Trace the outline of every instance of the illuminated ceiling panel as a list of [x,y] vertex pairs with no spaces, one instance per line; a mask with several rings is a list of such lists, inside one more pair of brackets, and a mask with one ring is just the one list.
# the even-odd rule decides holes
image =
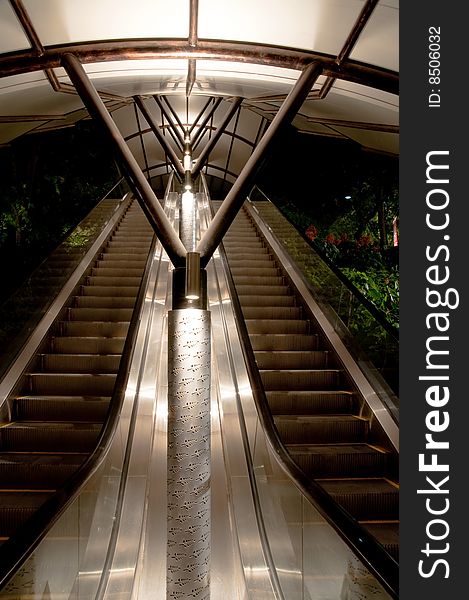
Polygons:
[[95,40],[141,38],[179,38],[187,36],[189,24],[189,2],[185,0],[174,0],[170,2],[162,0],[100,0],[23,0],[24,5],[44,46]]
[[0,22],[1,26],[0,45],[0,53],[10,52],[30,48],[30,45],[14,12],[10,4],[7,0],[0,0]]
[[399,34],[399,13],[397,0],[383,0],[376,8],[370,18],[363,35],[359,39],[351,53],[350,58],[356,60],[375,65],[396,71],[399,71],[399,60],[398,45],[396,44]]
[[332,1],[328,0],[290,0],[286,2],[282,0],[238,0],[231,2],[221,2],[217,0],[203,0],[199,6],[199,37],[210,39],[239,40],[257,43],[307,49],[325,53],[337,54],[346,40],[348,34],[362,7],[362,2],[355,0]]

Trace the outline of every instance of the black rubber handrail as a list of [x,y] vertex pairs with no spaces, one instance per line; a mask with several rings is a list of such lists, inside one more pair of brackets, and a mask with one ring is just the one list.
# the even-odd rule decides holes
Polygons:
[[[24,523],[19,532],[0,545],[0,590],[3,589],[33,552],[59,518],[78,495],[83,487],[102,464],[106,456],[118,425],[125,395],[130,366],[137,336],[141,310],[145,299],[146,286],[152,263],[148,259],[139,289],[124,346],[114,389],[105,421],[94,450],[84,462],[65,483],[62,488],[58,490]],[[153,255],[156,242],[154,235],[148,257]]]
[[307,499],[320,513],[365,565],[376,577],[390,595],[396,600],[399,596],[399,564],[375,538],[360,526],[358,522],[297,465],[294,461],[280,438],[266,397],[264,388],[256,362],[242,310],[228,263],[225,251],[222,244],[220,248],[220,252],[225,268],[239,336],[257,411],[264,431],[273,449],[284,469]]
[[269,199],[267,195],[256,185],[252,189],[256,188],[265,198],[269,202],[274,205],[281,214],[294,228],[297,233],[325,263],[341,282],[342,284],[346,286],[359,303],[363,304],[374,318],[397,343],[399,339],[399,330],[389,322],[381,311],[376,307],[330,259],[314,240],[309,239],[297,226],[282,210],[279,206]]

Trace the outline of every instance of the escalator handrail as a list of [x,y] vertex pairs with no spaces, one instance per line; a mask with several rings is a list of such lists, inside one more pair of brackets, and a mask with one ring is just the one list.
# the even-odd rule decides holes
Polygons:
[[141,310],[145,299],[146,286],[152,263],[151,259],[153,255],[156,243],[156,236],[154,236],[151,244],[145,269],[139,289],[120,361],[114,389],[106,418],[95,448],[85,461],[72,475],[65,483],[62,488],[58,490],[25,522],[19,533],[10,538],[0,546],[0,591],[7,584],[32,553],[66,509],[77,497],[84,486],[98,469],[104,460],[110,447],[115,432],[118,426],[120,414],[124,400],[128,375],[137,336]]
[[334,274],[348,289],[358,302],[362,304],[385,331],[397,344],[399,339],[399,330],[388,321],[383,314],[353,283],[331,260],[319,246],[319,245],[305,235],[289,217],[256,185],[255,187],[265,198],[269,202],[274,205],[281,214],[295,230],[300,237],[308,244],[314,252],[318,254],[321,259]]
[[361,527],[353,517],[338,504],[313,480],[294,462],[280,438],[271,413],[250,341],[248,332],[231,273],[224,248],[222,243],[219,248],[225,268],[242,349],[246,364],[253,394],[259,417],[270,444],[284,469],[307,499],[321,514],[347,544],[361,559],[367,567],[377,578],[393,598],[398,598],[398,563],[375,538]]

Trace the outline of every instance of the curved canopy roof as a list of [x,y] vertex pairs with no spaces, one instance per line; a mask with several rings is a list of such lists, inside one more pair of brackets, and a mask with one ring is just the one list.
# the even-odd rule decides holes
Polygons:
[[140,96],[175,153],[183,154],[177,139],[182,129],[194,125],[193,134],[202,134],[193,154],[195,159],[230,109],[236,96],[243,100],[210,156],[207,172],[233,182],[305,65],[317,60],[323,70],[292,124],[306,134],[353,140],[367,150],[398,155],[398,0],[118,0],[0,0],[0,144],[6,144],[23,135],[72,125],[89,116],[60,62],[65,51],[77,55],[141,166],[154,177],[168,171],[167,154],[157,140],[133,99]]

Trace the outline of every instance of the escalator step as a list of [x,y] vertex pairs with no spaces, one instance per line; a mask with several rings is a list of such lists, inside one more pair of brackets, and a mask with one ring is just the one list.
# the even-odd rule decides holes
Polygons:
[[288,444],[287,448],[292,457],[305,472],[305,473],[314,478],[335,477],[377,477],[385,475],[388,467],[389,453],[384,450],[365,444]]
[[110,245],[106,246],[105,251],[107,255],[124,255],[127,257],[137,258],[145,260],[148,255],[148,251],[143,248],[127,248],[120,243],[118,244]]
[[93,286],[110,286],[137,287],[140,285],[141,277],[135,277],[119,276],[115,277],[97,276],[88,276],[86,279],[86,284]]
[[73,308],[68,309],[68,318],[72,321],[94,321],[115,322],[130,321],[132,314],[132,308],[116,308],[112,307],[108,308]]
[[131,286],[93,285],[80,285],[80,294],[84,296],[92,296],[115,297],[136,297],[138,290],[138,285]]
[[74,454],[66,455],[62,454],[18,453],[19,454],[2,452],[0,456],[0,483],[1,489],[55,489],[63,483],[86,459],[87,454]]
[[43,452],[76,452],[80,453],[89,452],[93,449],[102,426],[102,423],[49,423],[27,422],[14,422],[0,428],[0,441],[2,450],[31,453],[36,451]]
[[124,337],[103,338],[101,337],[64,337],[56,337],[51,340],[51,351],[56,353],[69,354],[79,353],[82,354],[121,354],[125,341]]
[[305,334],[309,333],[309,323],[303,320],[286,319],[246,319],[246,323],[249,334],[270,334],[274,333],[295,334]]
[[90,275],[92,276],[111,277],[120,277],[124,272],[126,277],[142,277],[142,267],[127,267],[124,269],[111,266],[98,264],[97,266],[92,267]]
[[71,374],[82,373],[92,374],[99,373],[117,373],[121,356],[115,354],[109,355],[83,354],[45,354],[41,356],[41,367],[44,372],[55,373],[67,373]]
[[119,240],[111,240],[107,245],[105,249],[111,251],[116,250],[121,251],[125,249],[129,255],[136,254],[141,254],[148,250],[149,243],[145,241],[142,242],[138,241],[134,241],[133,243],[129,243],[128,236],[124,236]]
[[135,296],[128,297],[124,296],[75,296],[73,303],[74,307],[91,309],[98,308],[108,308],[131,309],[134,307],[135,301]]
[[233,279],[237,288],[239,284],[240,285],[250,285],[254,287],[261,286],[276,286],[284,284],[284,280],[282,276],[258,276],[246,275],[240,274],[242,275],[233,275]]
[[60,334],[66,336],[91,337],[98,336],[110,338],[115,337],[122,338],[128,333],[129,322],[99,322],[89,321],[85,322],[73,321],[62,321],[60,324]]
[[255,250],[265,247],[261,240],[248,233],[249,234],[243,236],[239,235],[234,236],[229,234],[224,238],[223,242],[224,246],[228,249],[241,246],[245,249],[248,248]]
[[259,369],[322,369],[330,368],[332,359],[328,351],[313,350],[305,351],[278,351],[274,352],[270,351],[255,351],[255,357]]
[[247,295],[280,296],[287,296],[290,292],[289,288],[285,285],[265,285],[243,284],[237,283],[236,288],[239,296],[242,297]]
[[360,521],[361,525],[383,545],[386,549],[395,559],[397,562],[399,559],[399,521],[391,522],[370,522]]
[[353,392],[343,391],[267,391],[266,394],[269,405],[273,414],[346,414],[352,411],[354,404],[354,396]]
[[297,320],[301,319],[302,311],[301,307],[295,306],[243,306],[242,309],[245,320],[246,319],[252,320],[257,319],[274,319],[278,320],[283,319],[288,320],[292,319]]
[[260,334],[250,333],[250,340],[254,351],[270,351],[274,352],[290,350],[294,351],[299,350],[318,350],[319,338],[318,334],[301,335],[277,333],[264,333]]
[[293,296],[283,295],[273,296],[275,295],[256,295],[240,295],[239,298],[244,311],[248,307],[272,307],[295,306],[295,300]]
[[72,394],[80,396],[98,395],[101,396],[111,396],[113,391],[116,375],[114,374],[75,374],[35,373],[29,374],[30,391],[34,394],[52,396],[62,395],[66,396]]
[[399,488],[384,478],[374,479],[364,479],[358,478],[356,479],[316,480],[320,485],[342,506],[355,518],[359,520],[397,520],[399,512]]
[[279,276],[279,270],[273,262],[269,260],[270,264],[266,267],[253,266],[245,265],[235,266],[231,264],[230,266],[232,274],[234,278],[241,276],[245,276],[254,278],[256,280],[262,277],[275,277]]
[[143,254],[141,257],[134,255],[129,256],[125,253],[120,254],[114,253],[102,253],[98,258],[98,262],[103,265],[110,266],[117,268],[122,268],[124,269],[128,267],[135,268],[144,268],[146,262],[146,258]]
[[35,492],[26,492],[10,494],[7,492],[0,492],[0,533],[1,537],[9,537],[20,527],[24,524],[27,519],[47,500],[50,494]]
[[283,415],[274,416],[274,421],[282,441],[286,444],[304,444],[313,443],[317,444],[330,443],[347,443],[362,442],[367,439],[369,428],[369,424],[367,420],[351,415],[303,415],[299,416]]
[[238,268],[269,268],[275,266],[275,262],[271,256],[262,254],[263,256],[246,258],[246,257],[233,258],[229,258],[229,263],[232,270]]
[[109,405],[110,398],[106,396],[22,396],[15,398],[14,405],[14,410],[17,419],[30,421],[37,420],[42,421],[46,420],[53,421],[83,421],[87,422],[92,421],[98,422],[103,421],[106,415]]
[[261,370],[260,373],[266,391],[275,390],[290,390],[288,391],[303,390],[340,389],[343,385],[343,374],[341,370],[335,369],[321,369],[315,370],[311,369],[303,370],[288,370]]
[[[245,247],[237,245],[236,244],[228,244],[229,248],[229,254],[230,260],[233,256],[240,259],[249,258],[253,258],[253,254],[257,257],[261,255],[266,255],[270,256],[270,252],[268,248],[261,246],[256,245],[255,252],[250,251],[246,251]],[[222,244],[226,245],[225,240]],[[227,249],[228,252],[228,246]]]

